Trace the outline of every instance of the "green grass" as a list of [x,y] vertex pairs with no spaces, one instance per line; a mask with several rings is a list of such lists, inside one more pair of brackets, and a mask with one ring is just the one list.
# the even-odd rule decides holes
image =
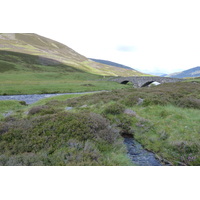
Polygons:
[[0,119],[4,118],[4,115],[2,115],[10,112],[15,112],[25,107],[26,106],[22,105],[23,104],[19,102],[21,101],[9,100],[2,101],[1,99],[0,104]]
[[200,163],[200,110],[184,108],[180,108],[175,106],[170,105],[166,106],[156,105],[144,108],[140,107],[132,107],[132,109],[138,113],[141,117],[148,120],[147,126],[146,124],[147,129],[146,131],[142,130],[135,132],[135,138],[143,144],[146,148],[155,152],[161,156],[168,160],[175,165],[183,164],[188,165],[199,165]]
[[81,73],[77,72],[72,74],[73,73],[57,73],[53,72],[43,73],[31,73],[25,72],[27,73],[0,74],[0,95],[25,94],[37,94],[52,93],[85,92],[89,91],[110,90],[120,88],[127,88],[133,86],[127,85],[120,85],[117,83],[113,82],[101,81],[97,81],[102,77],[85,73]]
[[193,78],[187,78],[186,81],[189,82],[200,82],[200,77],[197,77]]
[[82,70],[85,68],[79,69],[59,62],[51,59],[46,58],[42,58],[38,56],[23,54],[12,52],[0,52],[0,95],[21,94],[31,94],[54,93],[81,92],[92,91],[106,90],[110,90],[120,88],[127,88],[133,86],[127,85],[120,85],[114,82],[106,82],[107,78],[101,75],[95,75],[91,69],[89,73]]
[[89,94],[68,94],[70,95],[66,94],[68,95],[63,95],[55,96],[43,99],[40,100],[30,105],[31,107],[34,106],[39,105],[43,105],[49,102],[54,100],[59,101],[66,101],[64,100],[70,99],[81,96],[86,95],[91,95]]

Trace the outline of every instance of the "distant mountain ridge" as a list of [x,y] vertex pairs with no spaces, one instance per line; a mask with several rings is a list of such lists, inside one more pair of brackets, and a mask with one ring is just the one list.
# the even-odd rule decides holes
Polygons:
[[181,71],[183,72],[178,72],[166,75],[166,77],[179,78],[195,77],[200,77],[200,66],[198,66],[187,70]]
[[14,52],[41,57],[44,62],[45,58],[50,59],[55,63],[58,62],[86,72],[99,75],[110,76],[139,76],[144,74],[135,70],[131,69],[125,69],[104,64],[95,62],[78,53],[72,49],[65,45],[56,41],[47,38],[36,34],[30,33],[0,33],[0,51],[7,51]]
[[165,77],[167,74],[162,73],[158,72],[149,72],[149,74],[156,76]]
[[133,70],[133,68],[126,66],[121,64],[106,60],[99,59],[89,58],[89,59],[94,61],[100,63],[113,66],[127,69]]

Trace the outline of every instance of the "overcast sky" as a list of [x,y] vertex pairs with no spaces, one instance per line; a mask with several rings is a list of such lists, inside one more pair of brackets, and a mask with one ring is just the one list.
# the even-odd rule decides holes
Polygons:
[[87,57],[100,59],[104,59],[120,63],[145,72],[158,72],[169,73],[179,71],[198,66],[200,66],[200,1],[190,0],[46,0],[16,0],[7,0],[1,3],[1,10],[0,14],[1,20],[0,32],[33,32],[65,44],[79,53]]

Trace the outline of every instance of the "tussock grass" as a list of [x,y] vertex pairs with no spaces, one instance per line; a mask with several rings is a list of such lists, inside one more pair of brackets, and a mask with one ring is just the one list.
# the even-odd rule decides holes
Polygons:
[[169,105],[165,106],[156,105],[152,106],[143,108],[139,107],[132,107],[142,117],[149,120],[149,124],[146,125],[146,132],[143,128],[135,132],[135,138],[141,142],[147,149],[152,150],[157,153],[161,156],[171,161],[174,165],[178,165],[182,163],[186,165],[200,165],[200,110],[194,109],[184,108],[180,108],[175,106]]

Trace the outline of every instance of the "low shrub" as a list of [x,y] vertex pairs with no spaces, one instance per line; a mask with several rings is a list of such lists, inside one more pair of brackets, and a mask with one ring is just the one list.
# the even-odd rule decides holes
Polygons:
[[103,114],[106,114],[104,115],[109,114],[115,115],[122,114],[124,112],[125,108],[125,106],[119,103],[112,103],[114,104],[110,104],[106,105],[103,111]]
[[49,114],[54,114],[56,112],[55,109],[46,105],[41,105],[43,106],[37,106],[33,107],[29,110],[28,115],[33,115],[38,114],[42,115]]
[[83,84],[80,86],[92,87],[96,86],[95,85],[91,84]]
[[61,148],[55,151],[50,158],[52,165],[77,165],[99,165],[100,161],[101,158],[102,160],[102,155],[101,153],[92,141],[87,140],[86,142],[81,142],[77,140],[72,139],[68,141],[67,146],[68,147]]
[[45,153],[37,153],[39,154],[31,153],[23,153],[23,154],[8,156],[10,155],[4,155],[4,154],[0,156],[0,166],[44,166],[49,164],[49,159],[47,154]]
[[186,97],[179,99],[176,103],[179,107],[188,108],[200,109],[200,99],[189,97]]
[[115,119],[116,125],[120,130],[120,133],[122,136],[127,135],[131,135],[133,136],[134,131],[132,126],[133,120],[132,118],[127,116],[123,116],[123,117]]
[[142,105],[144,106],[155,105],[166,105],[170,103],[171,101],[169,96],[159,96],[156,94],[150,94],[152,95],[148,95],[146,98],[145,97]]
[[66,102],[64,101],[54,100],[50,100],[52,101],[49,101],[45,104],[48,106],[59,106],[66,105]]
[[139,97],[134,94],[130,94],[132,95],[129,95],[122,100],[121,99],[121,103],[122,103],[126,106],[131,107],[138,104],[140,97]]
[[80,106],[84,104],[83,103],[88,105],[101,104],[109,103],[111,101],[117,101],[121,99],[124,95],[124,93],[122,92],[128,93],[125,91],[121,90],[117,91],[107,92],[102,92],[90,95],[87,95],[71,99],[68,99],[66,102],[68,106],[72,106],[72,107],[76,106]]
[[177,141],[173,141],[171,144],[172,148],[179,153],[180,153],[184,155],[186,154],[186,155],[190,153],[197,153],[199,150],[199,144],[195,143],[196,142],[191,142],[178,140]]
[[[60,112],[55,114],[34,116],[34,115],[24,119],[16,119],[15,121],[9,120],[0,123],[0,153],[3,157],[0,158],[0,164],[4,163],[6,165],[97,165],[104,161],[98,161],[101,158],[103,160],[101,155],[106,152],[101,151],[112,151],[113,146],[119,142],[120,136],[118,130],[112,127],[109,121],[98,114],[85,112],[77,113]],[[43,152],[45,156],[41,156],[40,152]],[[6,161],[3,155],[7,155]],[[41,158],[42,162],[39,162]]]
[[26,102],[24,101],[19,101],[20,104],[26,106],[27,106]]

